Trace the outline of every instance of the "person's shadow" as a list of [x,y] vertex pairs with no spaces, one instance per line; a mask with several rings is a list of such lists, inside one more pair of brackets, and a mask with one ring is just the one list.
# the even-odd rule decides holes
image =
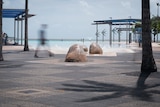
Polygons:
[[[61,84],[65,87],[61,88],[58,88],[58,90],[70,91],[75,92],[82,92],[80,93],[87,92],[97,92],[104,93],[104,94],[99,96],[92,96],[89,98],[85,98],[78,101],[76,102],[91,102],[96,101],[105,100],[113,98],[118,98],[122,97],[126,95],[128,95],[136,99],[145,101],[149,101],[154,102],[153,98],[152,97],[153,94],[159,94],[160,96],[160,92],[159,90],[155,90],[152,88],[160,86],[160,84],[151,85],[149,86],[145,85],[145,82],[147,78],[148,78],[151,73],[147,72],[141,72],[137,81],[136,87],[132,87],[124,86],[116,84],[104,83],[96,81],[87,80],[83,80],[83,81],[85,84],[82,83],[78,84],[71,83],[69,84]],[[107,92],[112,93],[110,94],[105,94]]]

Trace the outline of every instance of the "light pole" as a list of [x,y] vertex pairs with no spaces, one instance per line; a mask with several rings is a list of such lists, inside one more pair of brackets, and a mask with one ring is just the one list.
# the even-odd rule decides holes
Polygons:
[[160,3],[157,3],[157,17],[159,17],[159,9]]

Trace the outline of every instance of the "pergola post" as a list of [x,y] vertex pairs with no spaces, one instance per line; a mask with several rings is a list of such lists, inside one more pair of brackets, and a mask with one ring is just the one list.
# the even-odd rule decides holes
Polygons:
[[99,34],[98,29],[98,24],[96,24],[96,43],[98,43],[98,38]]
[[24,43],[25,41],[24,46],[24,51],[29,51],[28,40],[28,0],[25,0],[25,39]]
[[23,20],[21,20],[21,45],[23,45]]
[[118,40],[119,44],[121,41],[120,35],[121,37],[120,32],[122,32],[118,30]]
[[[128,31],[126,31],[126,46],[128,43]],[[126,25],[126,30],[128,27],[128,25]]]
[[110,46],[112,46],[112,22],[109,24],[110,28],[110,36],[109,40],[110,42]]
[[17,43],[19,46],[19,19],[18,21],[19,17],[17,17]]
[[16,19],[14,19],[14,43],[16,43]]

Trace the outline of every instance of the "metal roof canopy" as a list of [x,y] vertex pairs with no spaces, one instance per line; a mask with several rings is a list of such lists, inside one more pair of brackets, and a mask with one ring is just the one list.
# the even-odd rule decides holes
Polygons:
[[[19,30],[21,30],[21,46],[23,43],[22,44],[23,38],[23,19],[24,21],[26,16],[27,16],[27,19],[33,16],[36,16],[33,14],[28,14],[26,15],[26,9],[2,9],[2,18],[13,18],[14,20],[14,43],[18,43],[19,45],[19,38],[20,40],[19,35],[20,37],[19,32],[20,34]],[[19,22],[21,22],[21,29],[19,26]],[[25,25],[27,26],[29,25],[26,25],[26,22]],[[16,23],[17,21],[17,25]],[[17,33],[16,31],[17,29]]]
[[[94,25],[97,24],[105,24],[118,25],[122,25],[120,24],[125,25],[128,25],[128,23],[132,23],[141,22],[141,19],[115,19],[113,20],[104,20],[94,21],[93,25],[94,23]],[[118,22],[119,24],[117,24]]]
[[[110,47],[112,44],[112,25],[130,25],[128,26],[133,25],[135,24],[133,23],[140,22],[141,22],[141,19],[134,19],[128,18],[130,19],[117,19],[103,20],[93,21],[95,22],[91,24],[94,25],[96,25],[96,34],[98,33],[98,25],[105,24],[109,24],[110,28],[110,39],[109,37],[110,41],[109,39],[110,43]],[[96,43],[98,40],[98,36],[96,35]],[[118,40],[120,43],[120,34],[119,36],[119,40]],[[126,37],[126,44],[127,42],[127,35]]]
[[[22,20],[24,20],[25,16],[25,9],[2,9],[2,18],[13,18],[14,20],[14,44],[17,43],[19,44],[19,38],[20,40],[19,35],[20,32],[18,31],[21,30],[21,45],[24,43],[22,43],[23,39],[23,24]],[[21,29],[19,27],[19,20],[21,23]],[[16,23],[17,21],[17,25]],[[17,29],[17,33],[16,31]]]
[[24,14],[25,14],[25,9],[3,9],[2,12],[2,17],[5,18],[15,18],[20,16]]

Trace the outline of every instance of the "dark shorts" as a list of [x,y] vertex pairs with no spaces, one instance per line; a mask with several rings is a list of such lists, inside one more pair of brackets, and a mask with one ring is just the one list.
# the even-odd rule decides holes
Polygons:
[[42,39],[41,41],[41,45],[45,45],[45,39]]

